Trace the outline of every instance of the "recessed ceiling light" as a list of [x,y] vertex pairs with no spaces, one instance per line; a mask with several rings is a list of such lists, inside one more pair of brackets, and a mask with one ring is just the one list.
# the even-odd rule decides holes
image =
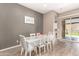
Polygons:
[[47,7],[47,4],[42,5],[45,7]]

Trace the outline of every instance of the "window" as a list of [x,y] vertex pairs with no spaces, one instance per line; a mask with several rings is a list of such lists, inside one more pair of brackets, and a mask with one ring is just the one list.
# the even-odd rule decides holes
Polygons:
[[68,40],[78,41],[79,39],[79,18],[71,18],[69,19],[65,19],[65,39]]

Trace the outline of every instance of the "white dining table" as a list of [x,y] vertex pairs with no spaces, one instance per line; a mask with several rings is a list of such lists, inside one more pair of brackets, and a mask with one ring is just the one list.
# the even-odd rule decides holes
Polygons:
[[39,41],[39,38],[37,37],[30,37],[30,38],[25,40],[29,43],[31,43],[37,41]]
[[26,37],[26,41],[28,44],[28,48],[33,48],[31,47],[37,46],[41,43],[39,42],[43,40],[45,36],[47,37],[47,35],[41,35],[41,36],[28,37]]
[[[44,38],[44,36],[48,36],[46,35],[40,35],[42,36],[38,36],[30,37],[26,37],[26,41],[29,43],[31,43],[37,41],[38,41]],[[27,38],[28,38],[28,39],[27,40]]]

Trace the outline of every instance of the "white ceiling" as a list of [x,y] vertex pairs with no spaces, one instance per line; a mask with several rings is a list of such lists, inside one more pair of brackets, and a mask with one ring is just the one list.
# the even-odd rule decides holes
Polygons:
[[79,8],[79,3],[19,3],[19,4],[29,8],[36,11],[44,14],[45,13],[50,11],[54,11],[60,13],[72,10]]

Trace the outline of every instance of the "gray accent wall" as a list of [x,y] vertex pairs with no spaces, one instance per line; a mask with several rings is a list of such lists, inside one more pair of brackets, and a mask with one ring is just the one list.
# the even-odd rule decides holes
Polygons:
[[[7,47],[15,46],[17,44],[16,41],[19,40],[19,36],[17,35],[23,34],[21,35],[29,36],[29,33],[32,33],[43,32],[43,15],[37,12],[25,7],[15,3],[0,3],[0,49],[9,48]],[[31,16],[35,18],[35,24],[31,25],[33,24],[25,24],[24,21],[24,16]]]

